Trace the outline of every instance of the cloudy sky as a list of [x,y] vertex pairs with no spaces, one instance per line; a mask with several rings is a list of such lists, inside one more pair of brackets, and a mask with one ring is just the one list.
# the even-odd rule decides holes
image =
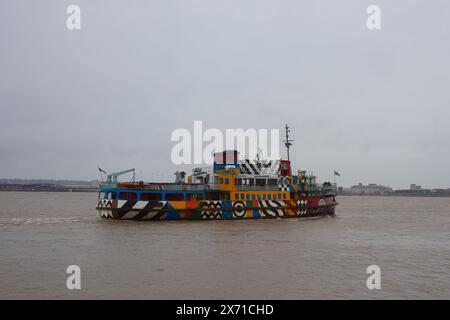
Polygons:
[[[202,120],[205,128],[282,128],[286,121],[292,127],[294,143],[291,156],[296,168],[312,169],[321,179],[330,180],[334,169],[342,173],[339,184],[347,186],[360,182],[382,183],[395,187],[408,187],[411,182],[427,187],[450,187],[450,2],[446,0],[373,0],[311,1],[289,0],[133,0],[87,0],[55,1],[2,0],[0,6],[0,178],[96,179],[98,164],[107,171],[136,167],[139,179],[170,179],[178,168],[171,163],[171,132],[178,128],[193,129],[193,120]],[[72,3],[81,7],[81,31],[71,31],[66,28],[66,9]],[[375,4],[381,8],[381,30],[371,31],[366,28],[367,6]]]

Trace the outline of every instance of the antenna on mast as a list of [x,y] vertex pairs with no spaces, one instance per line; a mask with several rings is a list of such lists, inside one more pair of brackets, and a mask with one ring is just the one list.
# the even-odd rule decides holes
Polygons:
[[259,147],[256,157],[256,159],[258,163],[260,162],[262,157],[261,156],[262,151]]
[[292,142],[296,141],[294,140],[289,139],[289,132],[291,131],[288,125],[286,123],[285,128],[286,140],[283,141],[287,150],[287,159],[290,160],[289,149],[292,145],[291,141]]

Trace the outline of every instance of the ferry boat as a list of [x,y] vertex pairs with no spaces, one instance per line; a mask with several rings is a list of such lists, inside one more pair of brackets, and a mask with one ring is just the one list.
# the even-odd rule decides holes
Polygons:
[[257,159],[252,161],[248,159],[238,160],[240,154],[235,150],[228,150],[214,154],[214,165],[210,168],[195,168],[192,174],[186,178],[185,172],[175,172],[176,178],[174,183],[136,182],[118,182],[118,177],[129,172],[135,173],[133,169],[108,174],[106,180],[100,184],[97,209],[103,218],[130,220],[186,220],[298,218],[334,215],[336,204],[336,184],[329,182],[318,184],[314,175],[303,170],[299,170],[293,175],[289,158],[289,147],[292,145],[288,135],[289,129],[286,124],[286,137],[287,159],[268,161]]

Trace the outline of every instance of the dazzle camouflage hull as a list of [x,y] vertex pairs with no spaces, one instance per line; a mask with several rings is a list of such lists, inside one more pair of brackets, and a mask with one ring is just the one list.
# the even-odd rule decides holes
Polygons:
[[312,197],[298,200],[234,201],[223,200],[203,201],[143,201],[100,199],[98,206],[101,218],[140,220],[191,220],[228,219],[253,219],[288,218],[299,218],[314,217],[326,215],[334,215],[337,203],[332,196],[320,198]]

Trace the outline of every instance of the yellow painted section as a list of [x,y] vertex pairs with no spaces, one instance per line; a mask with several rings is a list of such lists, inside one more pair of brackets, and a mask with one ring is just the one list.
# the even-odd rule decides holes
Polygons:
[[188,202],[184,201],[170,201],[170,205],[175,209],[186,209],[186,203]]
[[224,191],[232,191],[234,187],[234,176],[233,176],[229,174],[219,173],[218,175],[219,181],[219,185],[218,183],[219,189],[219,190]]
[[[250,201],[273,200],[290,200],[290,191],[274,191],[270,190],[266,191],[254,190],[244,190],[246,191],[238,190],[232,191],[230,196],[231,200]],[[270,199],[269,197],[270,194]]]

